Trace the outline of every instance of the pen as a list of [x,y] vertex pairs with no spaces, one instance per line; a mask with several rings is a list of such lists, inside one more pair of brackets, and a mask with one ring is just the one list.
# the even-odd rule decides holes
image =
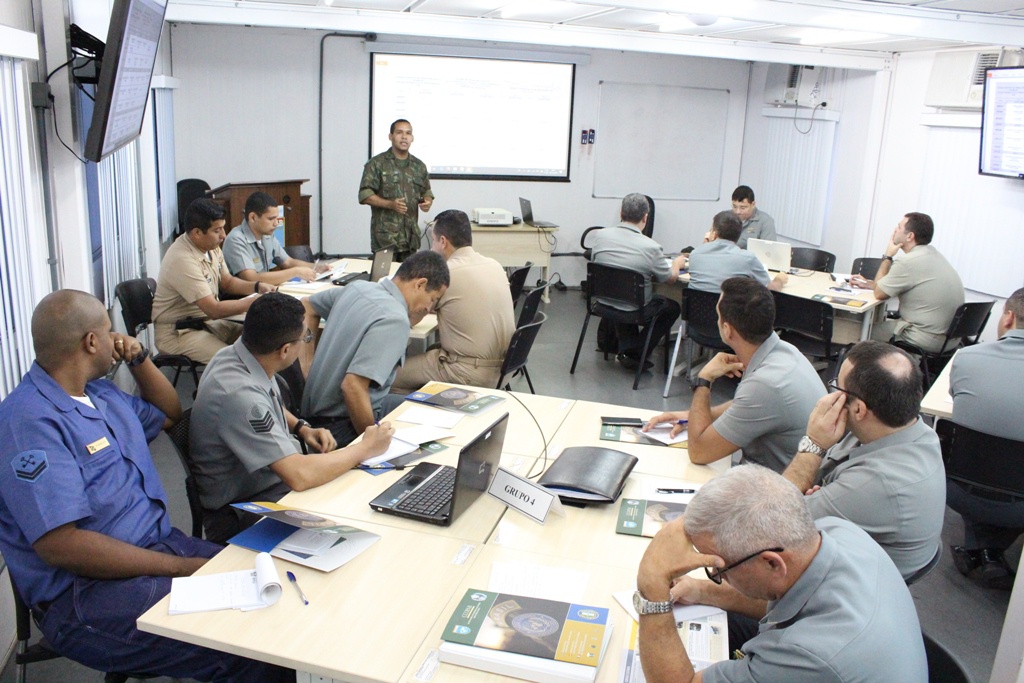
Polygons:
[[679,420],[674,424],[681,426],[688,424],[688,420]]
[[313,270],[315,272],[319,264],[320,260],[318,257],[315,261]]
[[309,601],[302,590],[298,585],[296,577],[293,572],[287,570],[287,576],[289,580],[295,587],[298,592],[300,599],[303,601],[304,605],[308,605]]
[[829,278],[830,276],[831,281],[836,282],[837,280],[837,278],[831,273],[829,273]]
[[656,493],[667,494],[692,494],[697,492],[693,489],[686,489],[664,488],[656,488]]

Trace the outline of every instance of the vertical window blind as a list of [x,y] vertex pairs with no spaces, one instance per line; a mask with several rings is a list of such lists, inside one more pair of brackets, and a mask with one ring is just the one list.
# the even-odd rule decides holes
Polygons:
[[140,277],[143,254],[141,236],[143,224],[139,171],[138,139],[102,160],[97,166],[99,212],[103,249],[103,275],[104,299],[109,307],[113,305],[115,287],[122,281]]
[[160,242],[165,242],[171,239],[177,227],[178,218],[177,195],[175,168],[173,117],[173,89],[154,87],[152,91],[151,108],[153,119],[156,155],[157,192],[159,211]]

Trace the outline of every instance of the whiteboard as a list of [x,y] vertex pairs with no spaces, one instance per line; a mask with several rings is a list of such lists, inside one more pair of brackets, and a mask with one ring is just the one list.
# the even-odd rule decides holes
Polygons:
[[728,89],[716,89],[601,81],[600,86],[600,112],[596,140],[593,196],[598,197],[621,197],[631,192],[640,192],[656,199],[719,200],[725,147],[729,94]]

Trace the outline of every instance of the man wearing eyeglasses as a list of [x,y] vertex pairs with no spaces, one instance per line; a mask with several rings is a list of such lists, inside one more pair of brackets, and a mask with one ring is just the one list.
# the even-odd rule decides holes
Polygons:
[[[727,682],[794,683],[833,681],[893,681],[923,683],[928,680],[926,658],[913,599],[893,563],[870,537],[850,522],[832,517],[813,521],[804,496],[780,475],[757,465],[738,466],[702,486],[687,507],[685,517],[666,525],[651,541],[640,564],[634,601],[639,617],[639,656],[647,683]],[[730,647],[739,650],[737,659],[715,663],[697,674],[677,632],[672,602],[712,605],[760,621],[753,633],[734,633],[730,618]],[[685,576],[703,566],[710,582]]]
[[938,437],[918,416],[923,385],[919,368],[904,351],[879,341],[862,341],[851,349],[830,387],[832,392],[818,401],[808,421],[807,432],[784,476],[807,494],[807,503],[814,517],[836,516],[849,520],[865,530],[887,552],[906,579],[925,566],[937,553],[944,516],[946,483]]
[[[274,292],[255,301],[248,311],[240,340],[217,353],[204,372],[193,408],[190,427],[190,449],[204,512],[204,525],[208,540],[221,543],[259,518],[230,507],[231,502],[277,501],[291,490],[302,491],[331,481],[364,460],[386,451],[394,429],[387,423],[369,427],[360,443],[339,449],[329,430],[314,428],[288,411],[283,405],[274,375],[294,364],[302,347],[311,342],[314,333],[304,326],[305,307],[297,298]],[[300,454],[296,439],[301,439],[312,452],[308,455]]]

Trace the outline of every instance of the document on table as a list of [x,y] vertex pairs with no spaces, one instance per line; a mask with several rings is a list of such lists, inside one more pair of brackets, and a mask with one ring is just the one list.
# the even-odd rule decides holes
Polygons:
[[657,441],[667,445],[673,445],[687,440],[688,436],[688,431],[684,429],[674,437],[670,436],[672,428],[676,425],[672,422],[665,422],[651,427],[646,433],[638,429],[637,432],[643,436]]
[[418,449],[421,444],[455,436],[450,430],[427,425],[398,429],[394,433],[388,449],[382,454],[363,461],[361,465],[372,466],[412,452]]
[[455,427],[465,414],[421,406],[415,406],[408,409],[397,418],[398,421],[431,426],[447,429],[451,429]]
[[255,569],[201,576],[181,577],[173,578],[168,613],[172,615],[228,609],[252,610],[269,606],[277,602],[282,592],[280,580],[272,558],[268,553],[262,552],[256,555]]

